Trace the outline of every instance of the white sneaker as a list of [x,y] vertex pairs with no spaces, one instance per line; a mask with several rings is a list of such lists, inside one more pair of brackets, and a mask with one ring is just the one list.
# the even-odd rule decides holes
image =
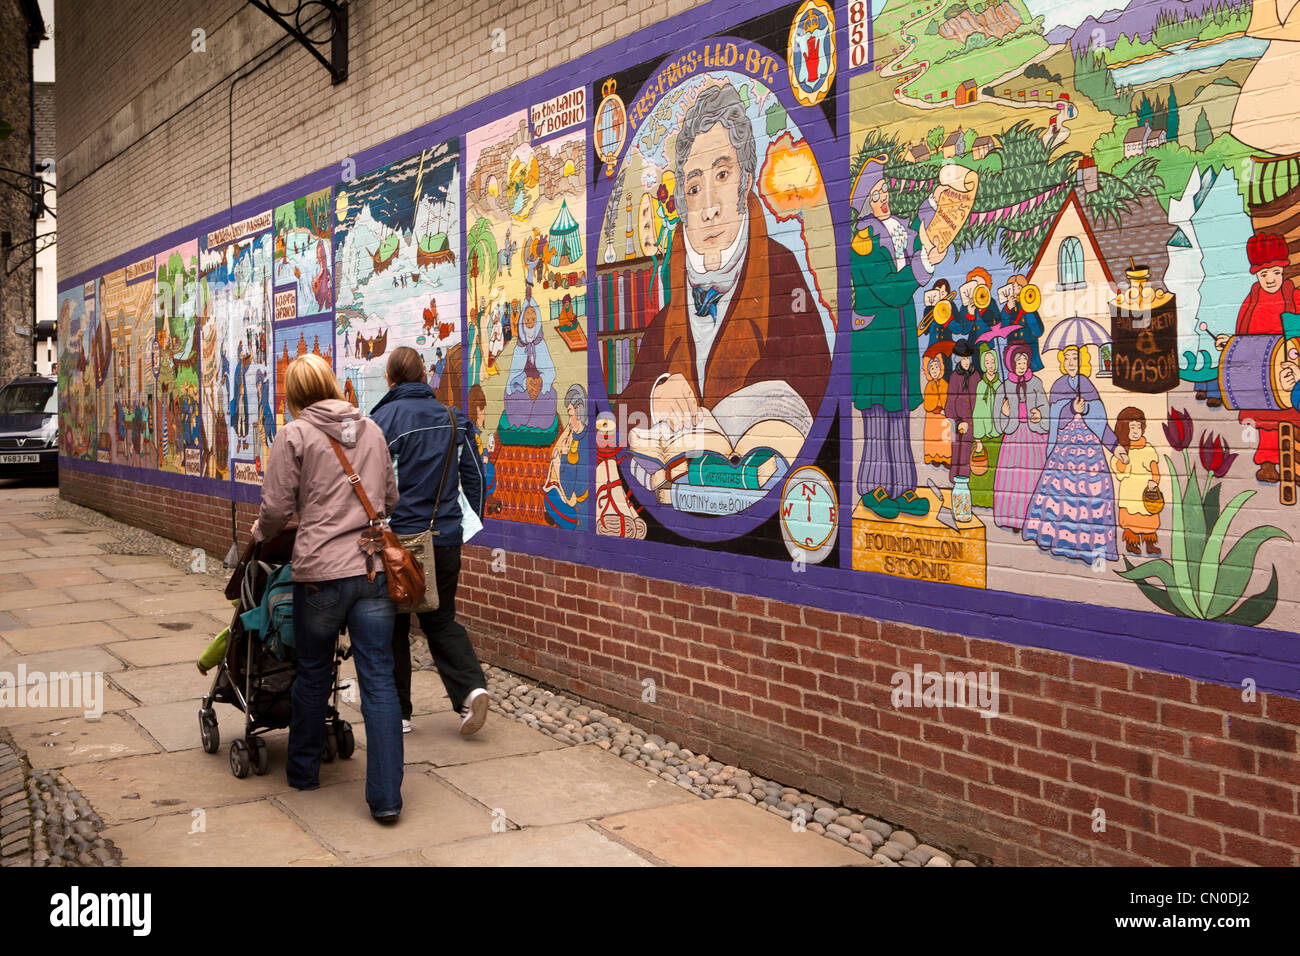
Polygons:
[[412,724],[411,720],[407,719],[402,719],[402,733],[407,734],[412,732]]
[[485,689],[477,688],[470,693],[460,711],[461,716],[460,735],[469,736],[474,734],[482,728],[487,718],[490,699]]

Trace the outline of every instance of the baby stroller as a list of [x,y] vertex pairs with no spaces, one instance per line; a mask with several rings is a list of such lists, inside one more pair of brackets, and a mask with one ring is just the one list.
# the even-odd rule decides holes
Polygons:
[[[229,751],[230,769],[235,778],[246,778],[250,771],[261,776],[269,770],[269,751],[262,734],[289,726],[291,713],[291,688],[295,673],[291,626],[292,590],[289,568],[295,531],[291,528],[270,541],[249,544],[226,588],[226,596],[236,603],[225,650],[207,696],[202,699],[199,715],[201,743],[206,753],[216,754],[220,747],[220,733],[213,705],[216,701],[233,705],[245,713],[244,735],[232,741]],[[339,667],[351,654],[351,647],[340,642],[336,646],[332,676],[333,697],[327,711],[325,763],[338,758],[349,759],[356,749],[352,725],[339,715]],[[243,615],[270,605],[265,627],[255,628],[244,625]]]

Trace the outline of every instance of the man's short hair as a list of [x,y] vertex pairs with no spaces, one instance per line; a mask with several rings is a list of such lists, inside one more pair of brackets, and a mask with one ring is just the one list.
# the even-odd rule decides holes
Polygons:
[[740,193],[738,212],[744,210],[748,193],[756,181],[757,163],[756,143],[751,123],[737,91],[730,85],[708,87],[702,91],[684,116],[677,136],[674,162],[676,178],[675,191],[678,208],[682,216],[686,216],[684,169],[695,139],[718,123],[722,123],[735,150],[744,179]]

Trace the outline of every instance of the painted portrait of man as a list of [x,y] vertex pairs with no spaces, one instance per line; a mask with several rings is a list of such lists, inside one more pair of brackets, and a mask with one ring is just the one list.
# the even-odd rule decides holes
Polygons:
[[712,86],[704,89],[685,113],[675,142],[676,205],[682,217],[668,263],[669,301],[646,326],[629,383],[621,395],[631,410],[679,428],[692,425],[701,409],[711,409],[726,396],[757,382],[782,381],[801,397],[814,416],[824,395],[830,370],[830,354],[823,326],[795,254],[768,235],[761,203],[755,190],[758,171],[757,147],[752,125],[737,91],[732,86]]

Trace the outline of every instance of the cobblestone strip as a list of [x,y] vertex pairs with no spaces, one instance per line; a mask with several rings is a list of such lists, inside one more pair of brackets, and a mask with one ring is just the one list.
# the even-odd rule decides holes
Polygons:
[[486,669],[492,710],[529,726],[569,746],[591,743],[705,799],[738,799],[792,821],[792,825],[854,849],[879,865],[910,867],[974,867],[976,863],[919,841],[915,834],[889,823],[752,774],[746,770],[710,759],[707,754],[696,754],[659,735],[641,730],[617,717],[566,696],[529,684],[503,668]]
[[25,764],[21,756],[9,743],[0,742],[0,866],[30,866],[32,862],[32,816],[29,797],[25,784]]
[[32,771],[24,755],[0,727],[0,866],[120,866],[121,852],[111,841],[98,835],[106,826],[84,797],[59,773]]

